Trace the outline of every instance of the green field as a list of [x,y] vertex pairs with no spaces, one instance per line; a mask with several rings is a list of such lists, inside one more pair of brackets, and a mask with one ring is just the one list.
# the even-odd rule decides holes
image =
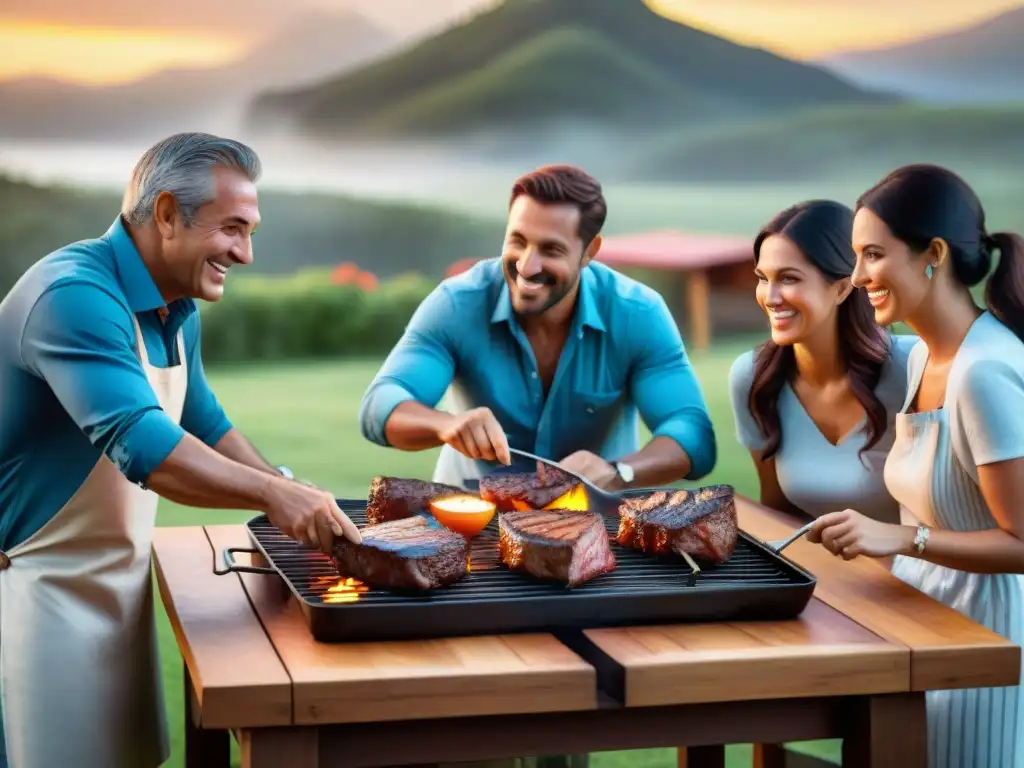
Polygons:
[[[603,185],[608,208],[605,233],[611,235],[669,229],[703,233],[735,235],[753,239],[760,228],[778,212],[799,201],[821,198],[830,198],[852,207],[858,196],[883,177],[880,169],[858,167],[856,157],[847,157],[844,173],[813,179],[781,178],[771,180],[706,180],[690,182],[610,181]],[[945,161],[951,169],[961,172],[979,196],[985,209],[989,231],[1024,231],[1024,207],[1019,203],[1024,195],[1024,183],[1013,165],[1002,170],[970,168],[967,152],[959,160],[953,156]],[[458,184],[428,190],[411,187],[406,189],[404,198],[443,205],[453,210],[479,216],[504,215],[511,179],[499,173]],[[887,170],[897,167],[898,161],[893,157],[882,166]]]
[[[209,379],[235,424],[275,463],[288,463],[297,473],[342,497],[364,497],[371,477],[379,473],[430,478],[436,451],[406,453],[380,448],[361,439],[356,421],[359,398],[378,366],[377,361],[336,364],[312,364],[272,367],[221,368],[208,371]],[[729,482],[744,494],[756,494],[757,486],[749,458],[735,442],[726,382],[730,363],[749,343],[720,344],[713,353],[693,356],[719,438],[719,461],[714,473],[700,483]],[[174,757],[168,765],[177,768],[182,765],[182,665],[176,643],[165,617],[161,612],[161,644],[169,711],[174,737]],[[159,512],[159,525],[189,525],[245,521],[251,513],[189,509],[164,501]],[[627,753],[603,753],[592,762],[598,768],[668,768],[675,765],[674,750],[653,750]],[[729,748],[729,768],[749,765],[749,748],[740,746]],[[805,745],[802,749],[839,760],[836,743]]]
[[[710,133],[677,133],[657,142],[611,141],[598,143],[594,136],[573,137],[575,143],[633,169],[627,174],[614,174],[603,160],[582,163],[603,182],[609,209],[605,233],[612,235],[667,229],[752,237],[777,212],[801,200],[828,197],[852,206],[858,196],[890,169],[906,161],[938,161],[963,174],[982,199],[990,231],[1024,231],[1023,187],[1019,172],[1024,112],[1009,109],[929,111],[915,106],[799,113],[769,120],[741,121]],[[410,160],[408,173],[389,165],[375,184],[375,198],[260,189],[262,224],[253,242],[255,262],[245,271],[286,275],[304,267],[330,267],[351,261],[383,278],[413,271],[437,280],[454,261],[500,254],[511,184],[517,175],[545,162],[562,162],[578,150],[538,143],[523,155],[478,169],[469,155],[466,168],[454,157],[443,183]],[[115,218],[120,205],[118,193],[31,185],[5,178],[0,168],[0,296],[6,291],[29,265],[65,243],[101,235]],[[632,146],[635,156],[606,151],[609,145]]]
[[712,124],[687,131],[669,131],[649,147],[638,148],[631,167],[634,178],[645,180],[734,182],[741,183],[803,179],[818,184],[834,178],[849,178],[852,173],[877,177],[902,164],[928,162],[950,165],[962,173],[998,171],[1019,163],[1024,155],[1024,144],[1020,139],[1024,123],[1024,109],[1012,106],[962,107],[901,104],[872,106],[858,105],[796,110],[780,115]]
[[[246,271],[288,275],[304,267],[333,267],[344,262],[353,262],[383,278],[413,271],[438,280],[452,261],[467,256],[491,255],[500,244],[504,229],[504,207],[480,216],[460,214],[423,203],[361,199],[345,195],[290,192],[269,189],[260,191],[261,225],[253,240],[254,265]],[[0,296],[6,293],[27,267],[51,251],[78,240],[101,236],[119,214],[121,194],[106,191],[30,184],[6,177],[0,166],[0,275]]]

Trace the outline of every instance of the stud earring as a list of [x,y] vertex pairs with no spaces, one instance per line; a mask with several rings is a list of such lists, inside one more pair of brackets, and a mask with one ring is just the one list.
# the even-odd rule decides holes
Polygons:
[[931,279],[933,275],[933,266],[930,264],[926,266],[925,274],[927,279]]

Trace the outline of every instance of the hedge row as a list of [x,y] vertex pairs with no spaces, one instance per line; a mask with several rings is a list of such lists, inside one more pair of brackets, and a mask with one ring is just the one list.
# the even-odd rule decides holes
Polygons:
[[224,296],[219,302],[202,305],[203,357],[205,362],[235,362],[308,358],[333,358],[385,355],[399,338],[416,308],[437,283],[417,275],[404,275],[383,281],[371,290],[352,284],[334,284],[329,271],[307,270],[289,278],[253,276],[232,279]]

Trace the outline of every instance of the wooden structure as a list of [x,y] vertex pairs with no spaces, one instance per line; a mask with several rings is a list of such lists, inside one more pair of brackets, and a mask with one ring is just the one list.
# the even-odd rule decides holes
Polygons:
[[756,281],[753,271],[752,243],[748,238],[693,234],[669,230],[641,234],[606,237],[596,259],[623,272],[634,273],[639,271],[663,273],[668,278],[662,294],[679,319],[688,346],[699,351],[709,348],[714,328],[738,331],[764,327],[764,317],[754,301]]
[[[596,260],[652,284],[663,294],[676,315],[689,347],[701,350],[709,347],[714,328],[735,332],[765,329],[764,316],[754,301],[756,282],[753,271],[752,242],[750,238],[693,234],[672,230],[665,230],[639,234],[605,236]],[[446,278],[465,271],[480,259],[469,258],[454,262],[446,272]]]
[[[723,744],[844,738],[844,766],[926,766],[924,691],[935,689],[1011,685],[1019,680],[1020,648],[896,579],[878,563],[863,558],[848,563],[801,539],[785,553],[819,578],[815,596],[799,619],[777,622],[714,623],[590,630],[562,636],[538,634],[381,643],[323,644],[313,641],[298,607],[278,577],[252,574],[213,575],[212,564],[226,547],[250,547],[243,525],[156,529],[154,570],[186,667],[186,767],[228,768],[230,731],[240,742],[243,767],[362,768],[681,745],[680,764],[695,768],[723,765]],[[794,529],[784,517],[742,499],[740,527],[760,539],[779,540]]]

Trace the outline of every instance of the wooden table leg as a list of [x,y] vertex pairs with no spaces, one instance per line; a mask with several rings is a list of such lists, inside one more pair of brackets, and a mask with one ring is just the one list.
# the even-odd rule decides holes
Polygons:
[[201,712],[187,665],[184,670],[184,692],[185,720],[184,728],[185,750],[185,768],[230,768],[230,736],[227,731],[207,730],[201,728]]
[[725,768],[725,745],[708,745],[702,746],[681,747],[677,748],[677,768]]
[[786,768],[787,756],[784,745],[778,744],[753,744],[753,768]]
[[851,727],[843,739],[842,765],[846,768],[879,768],[893,766],[900,768],[927,768],[927,724],[924,692],[870,696],[856,700],[851,713]]
[[316,727],[282,727],[280,728],[265,728],[239,731],[239,737],[242,768],[319,768],[319,742]]

